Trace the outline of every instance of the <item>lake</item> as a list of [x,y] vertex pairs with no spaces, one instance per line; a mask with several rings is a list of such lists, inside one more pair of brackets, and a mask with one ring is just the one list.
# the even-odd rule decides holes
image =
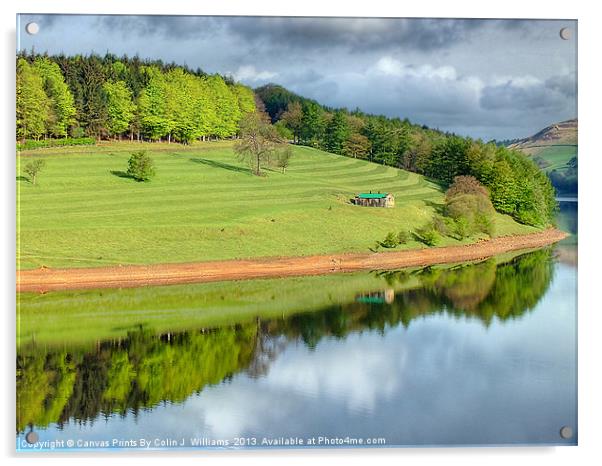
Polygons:
[[[17,361],[17,449],[180,448],[312,447],[470,445],[575,445],[577,441],[577,297],[576,240],[552,248],[495,258],[478,263],[407,270],[149,288],[21,295]],[[24,438],[29,431],[37,432],[39,441],[31,446]],[[559,433],[563,426],[572,427],[573,437],[564,440]]]

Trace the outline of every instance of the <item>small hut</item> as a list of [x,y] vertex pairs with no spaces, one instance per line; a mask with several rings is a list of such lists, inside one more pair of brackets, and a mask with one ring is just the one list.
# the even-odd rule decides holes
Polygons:
[[395,203],[394,196],[390,193],[371,193],[360,193],[356,195],[354,199],[352,199],[352,203],[356,205],[368,207],[382,207],[389,208],[394,207]]

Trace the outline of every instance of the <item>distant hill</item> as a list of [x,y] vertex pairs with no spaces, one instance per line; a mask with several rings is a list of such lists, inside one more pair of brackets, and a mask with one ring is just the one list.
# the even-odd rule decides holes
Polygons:
[[578,119],[572,119],[563,122],[555,123],[541,130],[534,135],[524,139],[519,140],[508,146],[511,148],[517,148],[530,155],[535,155],[542,150],[551,146],[577,146]]
[[513,142],[507,147],[518,149],[530,156],[539,167],[547,173],[559,194],[577,194],[577,164],[578,142],[578,119],[572,119],[550,125],[530,137]]

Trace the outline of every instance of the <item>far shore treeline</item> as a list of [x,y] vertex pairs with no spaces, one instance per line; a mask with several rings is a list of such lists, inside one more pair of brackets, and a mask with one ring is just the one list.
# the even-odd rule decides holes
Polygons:
[[51,140],[73,138],[75,142],[82,138],[105,139],[122,139],[177,142],[187,144],[195,140],[232,138],[240,135],[240,124],[245,114],[265,108],[281,136],[295,143],[314,147],[345,156],[360,158],[422,174],[449,186],[457,175],[472,175],[487,188],[496,211],[510,215],[519,222],[541,227],[553,224],[556,209],[555,192],[547,176],[522,152],[413,124],[409,120],[368,114],[358,110],[334,109],[297,95],[278,85],[272,84],[253,90],[229,78],[173,64],[112,55],[68,56],[50,56],[24,52],[17,56],[17,138],[26,149],[28,140]]

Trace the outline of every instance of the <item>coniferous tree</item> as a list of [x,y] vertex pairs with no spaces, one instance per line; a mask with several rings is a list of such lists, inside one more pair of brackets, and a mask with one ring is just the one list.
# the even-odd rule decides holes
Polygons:
[[342,154],[344,144],[348,139],[350,132],[346,116],[342,111],[336,111],[325,129],[325,147],[328,151],[339,154]]
[[108,134],[108,120],[106,98],[103,88],[105,80],[103,66],[99,57],[91,55],[90,59],[83,61],[81,71],[84,104],[83,113],[80,117],[86,135],[100,139]]
[[306,143],[313,146],[319,146],[322,141],[325,126],[323,117],[324,115],[324,110],[316,103],[309,101],[304,103],[303,108],[303,114],[301,126],[301,139]]

